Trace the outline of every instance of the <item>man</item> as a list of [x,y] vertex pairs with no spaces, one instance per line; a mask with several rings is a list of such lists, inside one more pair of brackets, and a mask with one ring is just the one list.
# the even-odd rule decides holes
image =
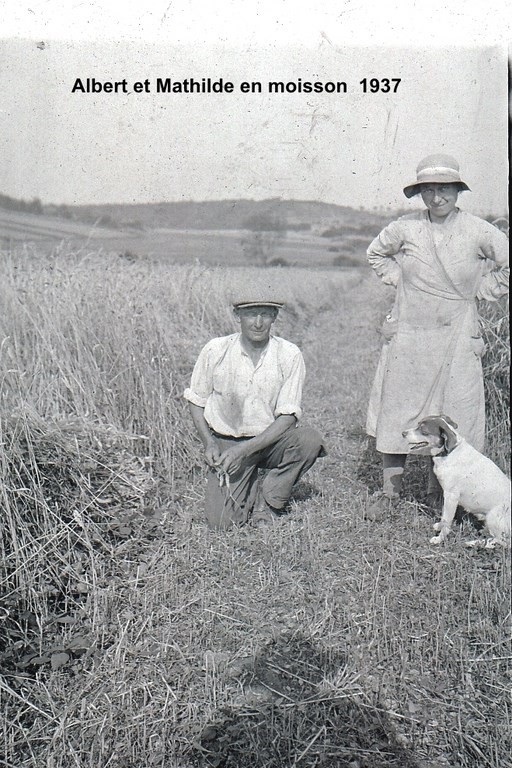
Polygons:
[[[301,414],[301,400],[305,371],[304,361],[298,346],[271,334],[271,329],[284,303],[265,293],[252,292],[237,298],[233,303],[234,314],[240,326],[239,333],[213,339],[203,348],[195,365],[190,386],[183,395],[188,401],[193,421],[204,446],[205,461],[209,467],[205,509],[208,524],[214,529],[224,529],[233,524],[245,524],[250,518],[253,524],[262,525],[273,521],[285,508],[295,483],[325,451],[321,435],[312,428],[296,426]],[[261,483],[258,479],[259,468],[269,470]]]

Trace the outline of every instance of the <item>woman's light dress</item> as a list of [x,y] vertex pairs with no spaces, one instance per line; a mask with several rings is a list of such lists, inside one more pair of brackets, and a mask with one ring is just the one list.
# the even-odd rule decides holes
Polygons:
[[372,242],[367,253],[370,264],[385,283],[397,286],[396,301],[382,331],[387,339],[384,343],[370,397],[367,419],[367,433],[376,437],[376,449],[384,453],[408,453],[408,444],[402,436],[403,431],[414,426],[424,416],[445,414],[457,423],[461,434],[478,450],[484,449],[485,407],[481,358],[484,347],[480,332],[476,299],[495,300],[507,292],[509,242],[507,237],[490,223],[456,208],[441,226],[431,224],[428,211],[409,214],[388,225]]

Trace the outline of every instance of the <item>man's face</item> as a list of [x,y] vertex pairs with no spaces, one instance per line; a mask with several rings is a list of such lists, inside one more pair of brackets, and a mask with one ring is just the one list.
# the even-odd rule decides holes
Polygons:
[[255,307],[236,308],[235,313],[240,323],[242,337],[249,342],[255,345],[263,345],[267,343],[269,339],[271,327],[277,316],[278,312],[277,308],[265,306],[253,306]]

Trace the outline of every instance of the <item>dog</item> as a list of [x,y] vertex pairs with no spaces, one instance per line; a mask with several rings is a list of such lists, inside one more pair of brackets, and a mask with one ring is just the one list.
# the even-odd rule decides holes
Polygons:
[[[510,548],[511,538],[511,481],[490,459],[476,450],[456,431],[458,425],[446,416],[428,416],[420,421],[416,428],[407,430],[402,433],[409,444],[411,453],[432,456],[434,472],[443,490],[443,506],[441,520],[433,525],[438,534],[429,540],[433,545],[443,542],[449,534],[458,504],[484,523],[491,537],[484,545],[488,548],[492,548],[497,544]],[[468,542],[467,546],[478,546],[478,541]]]

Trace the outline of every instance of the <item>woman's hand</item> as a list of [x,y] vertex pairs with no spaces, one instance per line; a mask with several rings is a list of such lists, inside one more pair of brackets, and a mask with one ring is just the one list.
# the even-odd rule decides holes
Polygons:
[[390,317],[386,317],[379,331],[382,337],[387,341],[391,340],[397,332],[398,328],[398,321],[395,319]]

